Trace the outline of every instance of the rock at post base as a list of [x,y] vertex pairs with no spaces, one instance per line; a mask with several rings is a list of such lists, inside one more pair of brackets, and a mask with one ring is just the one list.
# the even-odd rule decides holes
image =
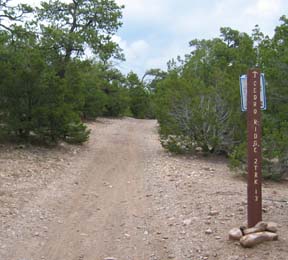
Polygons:
[[258,223],[254,226],[258,228],[260,227],[264,227],[263,228],[266,226],[265,232],[266,231],[267,231],[275,233],[277,232],[278,228],[277,224],[274,222],[266,222],[262,221]]
[[229,233],[229,240],[237,240],[239,241],[242,237],[243,236],[242,232],[240,228],[234,228],[230,230]]
[[240,240],[240,244],[244,247],[246,248],[250,248],[263,242],[268,241],[274,241],[278,239],[278,235],[276,233],[268,232],[257,232],[259,233],[254,233],[243,236]]
[[268,224],[266,222],[262,222],[262,221],[258,223],[255,226],[255,227],[244,229],[244,235],[246,235],[258,232],[266,231]]
[[278,227],[276,223],[274,222],[269,222],[268,221],[266,230],[270,232],[276,233],[278,229]]

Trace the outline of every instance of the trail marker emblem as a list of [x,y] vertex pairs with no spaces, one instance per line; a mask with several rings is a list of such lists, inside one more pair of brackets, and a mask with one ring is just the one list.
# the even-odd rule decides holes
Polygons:
[[[248,85],[247,75],[243,75],[241,76],[240,77],[240,85],[241,103],[241,110],[244,111],[242,112],[247,111],[247,85]],[[261,73],[260,76],[260,108],[261,110],[265,110],[267,109],[266,96],[266,86],[265,77],[263,73]]]

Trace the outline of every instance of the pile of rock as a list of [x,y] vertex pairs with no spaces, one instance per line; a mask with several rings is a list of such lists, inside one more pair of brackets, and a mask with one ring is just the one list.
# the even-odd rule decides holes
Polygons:
[[266,241],[273,241],[278,240],[277,229],[277,224],[273,222],[264,222],[262,221],[255,225],[254,227],[250,228],[241,227],[239,228],[234,228],[230,230],[229,235],[229,239],[231,240],[235,240],[240,241],[240,243],[243,247],[248,248],[257,245]]

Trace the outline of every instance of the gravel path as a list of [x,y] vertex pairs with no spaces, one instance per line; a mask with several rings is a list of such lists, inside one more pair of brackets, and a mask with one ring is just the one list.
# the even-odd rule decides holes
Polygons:
[[182,260],[218,259],[223,260],[288,260],[288,203],[288,194],[287,183],[263,183],[263,219],[269,221],[273,221],[279,224],[279,241],[262,244],[252,249],[243,249],[238,242],[227,241],[228,232],[231,228],[243,225],[246,221],[246,185],[244,180],[231,174],[224,159],[177,156],[173,156],[163,150],[158,139],[156,122],[151,120],[126,119],[102,119],[89,125],[92,131],[90,141],[83,146],[62,145],[54,149],[1,145],[0,150],[0,260],[165,260],[169,259]]

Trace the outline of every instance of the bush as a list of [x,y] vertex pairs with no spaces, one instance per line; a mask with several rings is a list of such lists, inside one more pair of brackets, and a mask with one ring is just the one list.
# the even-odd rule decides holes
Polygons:
[[76,124],[69,124],[68,127],[67,132],[65,137],[65,141],[66,141],[69,143],[77,144],[81,144],[87,141],[89,137],[89,135],[91,131],[89,130],[87,130],[87,128],[84,124],[80,123]]

